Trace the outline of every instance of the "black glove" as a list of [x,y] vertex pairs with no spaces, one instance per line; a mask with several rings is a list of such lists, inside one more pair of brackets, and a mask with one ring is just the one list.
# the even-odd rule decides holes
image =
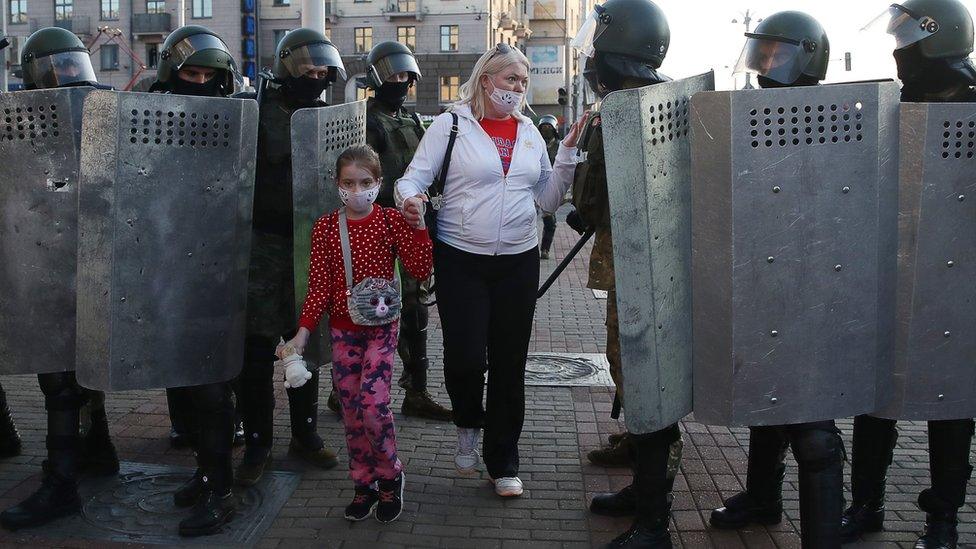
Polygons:
[[579,234],[582,235],[585,233],[587,228],[583,220],[575,208],[566,215],[566,221],[567,225]]

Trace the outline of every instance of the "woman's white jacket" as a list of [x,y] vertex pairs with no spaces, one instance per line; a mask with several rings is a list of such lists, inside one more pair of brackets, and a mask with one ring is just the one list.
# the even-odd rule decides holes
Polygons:
[[[474,117],[469,107],[465,105],[453,109],[459,118],[458,133],[444,190],[442,207],[438,213],[437,238],[450,246],[472,253],[488,255],[502,255],[523,253],[537,246],[536,203],[546,212],[555,212],[572,182],[576,164],[574,150],[560,145],[554,168],[550,163],[545,142],[530,118],[518,115],[518,132],[509,170],[505,175],[495,144]],[[425,193],[443,164],[452,124],[451,113],[444,113],[435,118],[423,137],[413,158],[403,177],[396,182],[396,193],[399,199]]]

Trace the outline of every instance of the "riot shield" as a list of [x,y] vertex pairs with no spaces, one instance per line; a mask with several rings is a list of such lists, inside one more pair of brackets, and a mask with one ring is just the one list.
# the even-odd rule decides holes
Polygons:
[[972,195],[976,168],[976,104],[906,104],[901,107],[900,122],[899,233],[896,334],[894,371],[881,379],[878,415],[895,419],[934,420],[969,418],[976,416],[976,288],[976,196]]
[[832,419],[873,411],[876,404],[876,374],[889,365],[892,357],[897,230],[898,87],[892,82],[876,82],[813,87],[702,93],[692,99],[692,231],[695,417],[702,422],[725,425],[777,425]]
[[74,88],[0,93],[0,259],[0,374],[32,374],[75,370],[75,287],[77,242],[78,152],[81,134],[83,100],[94,88]]
[[78,380],[87,387],[103,390],[121,390],[189,386],[225,381],[237,376],[242,364],[257,132],[257,106],[255,101],[162,94],[99,92],[93,92],[85,102],[79,201],[78,352]]
[[607,185],[610,205],[618,315],[627,427],[632,433],[651,433],[676,422],[692,411],[691,237],[689,102],[694,93],[714,89],[714,73],[709,73],[681,80],[612,93],[605,98],[601,109],[606,165],[614,168],[607,173]]
[[[312,228],[319,218],[339,208],[342,204],[339,198],[335,181],[335,164],[338,157],[349,146],[365,143],[366,101],[359,101],[333,106],[297,110],[292,116],[291,123],[294,244],[296,319],[300,314],[301,308],[308,291],[308,278]],[[319,330],[320,336],[309,338],[313,343],[318,342],[318,355],[325,358],[319,362],[331,362],[330,346],[325,331]],[[313,354],[317,349],[309,349]]]

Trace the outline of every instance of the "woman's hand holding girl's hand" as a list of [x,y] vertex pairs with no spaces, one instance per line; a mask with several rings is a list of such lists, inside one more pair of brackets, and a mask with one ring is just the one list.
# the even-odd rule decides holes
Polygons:
[[278,345],[275,354],[279,359],[283,359],[287,356],[294,354],[302,355],[307,344],[310,335],[310,331],[302,326],[293,338],[287,342]]
[[404,200],[402,209],[405,220],[413,228],[418,229],[422,227],[423,216],[425,208],[424,203],[428,201],[427,195],[419,194]]
[[571,126],[570,130],[562,142],[566,147],[573,148],[577,147],[578,140],[590,117],[590,111],[585,111],[581,118]]

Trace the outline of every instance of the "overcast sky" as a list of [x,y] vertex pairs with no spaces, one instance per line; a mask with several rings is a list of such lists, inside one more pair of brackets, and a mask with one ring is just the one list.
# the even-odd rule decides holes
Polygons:
[[[653,0],[667,13],[672,35],[670,49],[661,70],[673,78],[689,76],[714,68],[716,72],[716,86],[724,90],[733,87],[731,72],[740,55],[744,40],[743,14],[749,8],[754,20],[779,11],[800,10],[812,14],[826,29],[831,47],[831,58],[827,81],[836,82],[882,78],[895,78],[895,68],[891,53],[893,42],[888,42],[882,28],[874,34],[860,32],[861,28],[893,2],[880,0]],[[852,72],[844,71],[844,53],[852,52]],[[976,14],[976,0],[962,0],[972,13]],[[731,23],[734,18],[739,24]]]

